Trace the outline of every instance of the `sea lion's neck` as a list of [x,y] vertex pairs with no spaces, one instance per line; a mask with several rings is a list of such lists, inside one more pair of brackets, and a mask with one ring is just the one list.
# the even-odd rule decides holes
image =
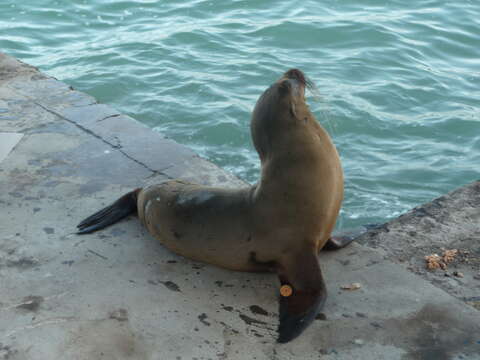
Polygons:
[[[328,134],[312,116],[308,123],[299,125],[296,129],[290,128],[281,139],[273,139],[269,143],[269,151],[265,152],[261,158],[262,168],[261,177],[254,193],[254,201],[266,201],[279,191],[288,193],[289,198],[299,199],[310,191],[314,190],[320,183],[333,182],[343,177],[340,162],[337,151]],[[322,174],[322,182],[312,174]]]

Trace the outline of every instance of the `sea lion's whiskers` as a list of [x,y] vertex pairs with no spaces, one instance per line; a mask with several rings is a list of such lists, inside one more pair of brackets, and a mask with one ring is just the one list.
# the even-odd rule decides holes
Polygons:
[[[321,109],[320,112],[321,115],[325,125],[328,129],[329,133],[333,138],[336,132],[337,124],[332,118],[330,115],[330,109]],[[328,103],[324,103],[327,104],[328,106]]]
[[325,125],[332,136],[335,135],[337,124],[333,121],[329,115],[331,108],[330,104],[322,94],[318,88],[310,79],[306,78],[306,89],[308,89],[308,95],[310,95],[312,102],[322,104],[321,109],[317,111],[321,114],[322,121],[321,123]]

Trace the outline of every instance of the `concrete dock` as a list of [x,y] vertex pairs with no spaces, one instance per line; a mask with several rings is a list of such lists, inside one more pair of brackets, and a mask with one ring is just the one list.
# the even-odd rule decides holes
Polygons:
[[[276,344],[278,282],[275,275],[232,272],[183,258],[170,252],[148,234],[134,217],[94,234],[82,236],[75,235],[75,226],[79,221],[133,188],[174,178],[227,187],[246,186],[243,182],[197,155],[187,148],[147,128],[125,115],[11,57],[0,55],[0,360],[112,359],[327,359],[480,359],[480,182],[470,184],[370,231],[359,237],[356,243],[340,251],[322,253],[319,258],[330,291],[323,317],[312,324],[299,338],[288,344]],[[424,256],[449,249],[459,250],[445,268],[426,270]],[[343,290],[344,285],[359,283],[357,290]]]

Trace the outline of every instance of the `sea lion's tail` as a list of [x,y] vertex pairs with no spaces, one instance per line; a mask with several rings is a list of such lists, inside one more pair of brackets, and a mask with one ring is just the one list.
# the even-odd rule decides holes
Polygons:
[[119,221],[127,216],[137,212],[137,197],[142,188],[138,188],[122,196],[112,204],[95,213],[82,221],[77,226],[78,229],[77,234],[87,234],[104,228]]

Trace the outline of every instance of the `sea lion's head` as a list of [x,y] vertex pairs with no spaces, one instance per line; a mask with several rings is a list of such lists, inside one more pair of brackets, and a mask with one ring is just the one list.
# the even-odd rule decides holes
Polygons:
[[253,143],[262,161],[267,157],[270,152],[274,151],[277,144],[283,145],[282,139],[287,136],[289,131],[298,125],[299,122],[313,117],[305,100],[305,89],[313,87],[313,85],[305,76],[302,71],[295,69],[291,69],[286,72],[262,94],[256,104],[252,115],[251,128]]

